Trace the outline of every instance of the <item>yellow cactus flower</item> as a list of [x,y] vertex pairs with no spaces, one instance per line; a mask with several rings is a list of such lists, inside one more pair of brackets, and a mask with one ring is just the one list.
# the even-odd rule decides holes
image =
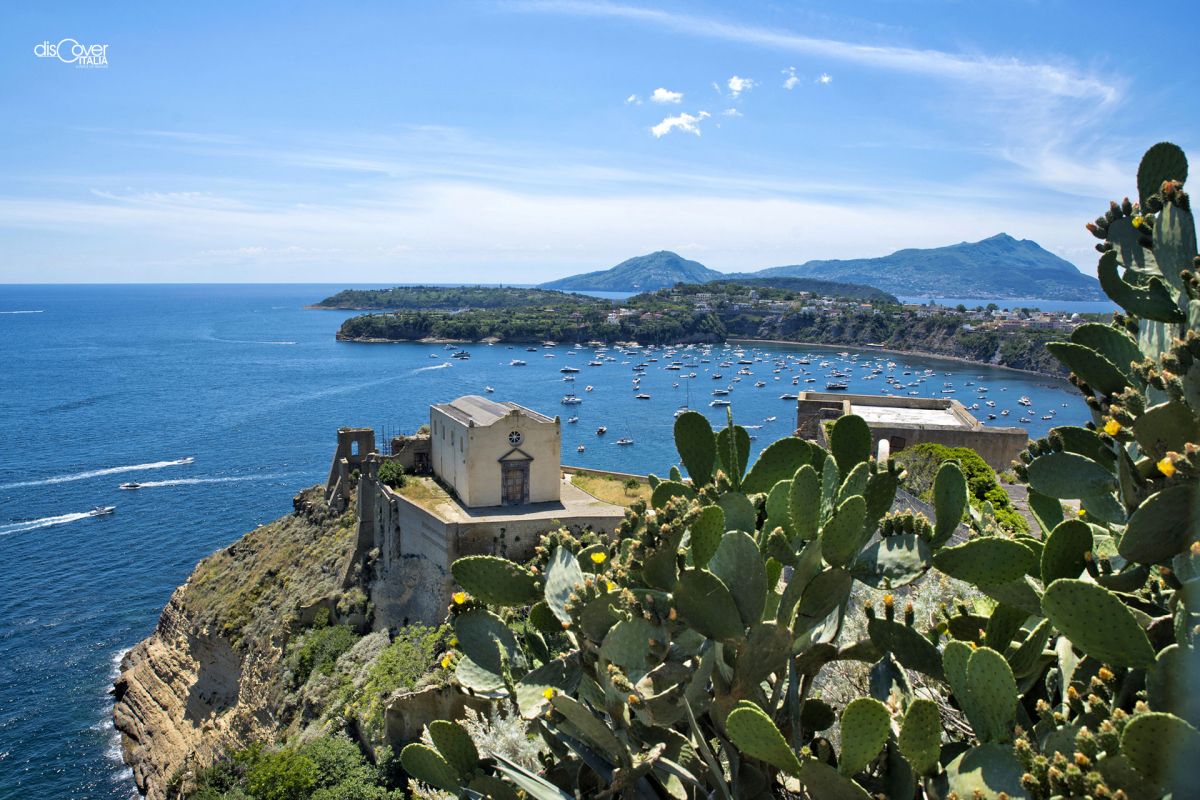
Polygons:
[[441,660],[440,664],[443,669],[447,669],[451,666],[452,661],[451,657],[447,654]]
[[1106,434],[1110,436],[1116,436],[1121,431],[1122,427],[1118,421],[1114,419],[1109,419],[1105,424],[1103,429]]
[[556,693],[554,688],[548,686],[543,692],[544,698],[548,700],[553,699]]
[[1157,469],[1165,476],[1169,478],[1175,474],[1176,468],[1172,459],[1169,456],[1164,458],[1157,463]]
[[1083,508],[1079,508],[1077,512],[1077,516],[1080,517],[1084,517],[1086,513],[1086,512]]
[[616,585],[612,581],[606,580],[606,590],[610,592],[614,591],[616,589]]
[[1133,227],[1137,228],[1141,226],[1143,222],[1143,217],[1140,215],[1135,215],[1131,220]]
[[603,564],[607,558],[607,554],[601,551],[595,552],[590,555],[591,562],[595,564],[599,565]]
[[449,646],[454,647],[458,646],[458,642],[457,637],[453,636],[448,641]]
[[453,593],[452,598],[453,602],[457,605],[461,605],[465,603],[467,599],[467,594],[462,591]]

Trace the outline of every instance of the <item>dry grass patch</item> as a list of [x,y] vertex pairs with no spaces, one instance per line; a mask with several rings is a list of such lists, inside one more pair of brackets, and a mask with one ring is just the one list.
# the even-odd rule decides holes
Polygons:
[[626,488],[625,484],[627,479],[618,477],[580,473],[571,474],[571,481],[573,485],[602,501],[612,504],[627,507],[639,500],[650,501],[651,492],[648,483],[639,481],[636,489]]

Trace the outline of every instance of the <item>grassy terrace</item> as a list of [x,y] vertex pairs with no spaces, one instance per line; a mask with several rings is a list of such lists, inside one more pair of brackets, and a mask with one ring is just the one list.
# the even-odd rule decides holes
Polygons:
[[415,476],[409,476],[402,488],[392,490],[419,505],[430,512],[436,512],[439,505],[454,502],[448,492],[432,478]]
[[612,476],[608,476],[588,474],[571,474],[571,481],[573,485],[602,501],[621,506],[627,507],[638,500],[644,500],[648,503],[652,494],[648,483],[640,482],[636,490],[624,488],[625,479]]

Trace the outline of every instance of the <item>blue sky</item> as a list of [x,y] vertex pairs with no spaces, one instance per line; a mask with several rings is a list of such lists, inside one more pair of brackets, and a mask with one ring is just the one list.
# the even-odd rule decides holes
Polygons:
[[[1200,14],[1192,3],[921,0],[860,0],[854,3],[606,3],[530,2],[413,3],[27,3],[0,13],[0,282],[95,281],[533,282],[608,266],[636,254],[667,248],[721,270],[739,270],[975,240],[1001,231],[1035,240],[1089,272],[1094,270],[1093,242],[1082,226],[1116,197],[1133,192],[1137,158],[1153,142],[1168,138],[1196,152],[1198,57],[1188,51],[1200,32]],[[67,39],[106,46],[107,68],[81,68],[33,53],[36,44]]]

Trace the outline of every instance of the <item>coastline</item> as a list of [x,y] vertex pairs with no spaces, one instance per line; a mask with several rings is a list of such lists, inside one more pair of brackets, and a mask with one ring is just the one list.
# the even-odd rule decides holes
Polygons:
[[1037,371],[978,361],[961,357],[916,350],[903,350],[858,344],[837,344],[737,337],[730,337],[727,342],[741,342],[835,349],[858,349],[867,352],[878,352],[909,356],[918,356],[1011,371],[1035,376],[1070,384],[1066,377],[1051,375]]

